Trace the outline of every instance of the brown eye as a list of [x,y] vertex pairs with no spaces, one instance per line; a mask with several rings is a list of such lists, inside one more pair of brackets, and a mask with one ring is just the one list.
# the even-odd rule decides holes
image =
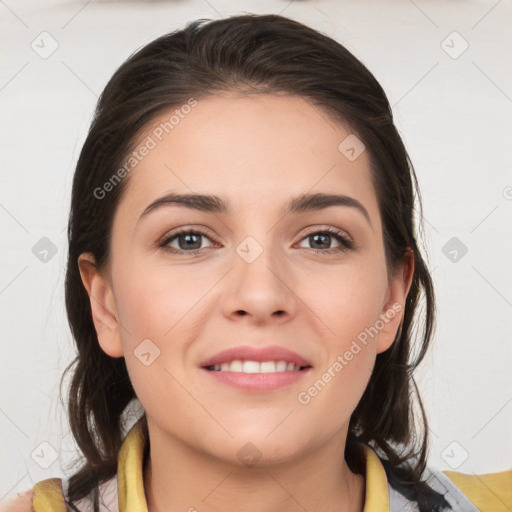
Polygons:
[[[208,236],[204,232],[193,230],[183,230],[166,237],[162,241],[159,246],[170,252],[174,252],[182,254],[187,253],[193,253],[205,248],[213,246],[213,244]],[[207,246],[203,243],[205,239],[211,242],[209,246]]]
[[[300,241],[305,241],[309,244],[309,248],[318,250],[322,252],[332,252],[343,251],[354,248],[351,240],[342,233],[344,232],[328,229],[324,229],[326,230],[312,232]],[[333,243],[337,244],[333,248]],[[301,247],[305,247],[302,244]]]

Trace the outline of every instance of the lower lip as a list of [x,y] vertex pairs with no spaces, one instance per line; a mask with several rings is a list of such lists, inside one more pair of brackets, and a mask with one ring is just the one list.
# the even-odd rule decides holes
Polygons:
[[263,392],[275,390],[285,386],[291,385],[303,379],[310,372],[311,368],[297,371],[289,371],[270,373],[250,373],[223,371],[209,371],[211,370],[202,369],[210,375],[217,381],[231,386],[240,389],[248,391]]

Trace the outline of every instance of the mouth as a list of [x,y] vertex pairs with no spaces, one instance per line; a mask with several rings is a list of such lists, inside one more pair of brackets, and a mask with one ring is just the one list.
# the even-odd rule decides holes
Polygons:
[[312,361],[301,355],[283,346],[274,345],[266,346],[234,345],[199,363],[203,373],[212,384],[231,387],[239,391],[251,393],[264,393],[299,385],[312,371]]
[[212,384],[230,387],[242,392],[260,394],[296,386],[312,372],[312,365],[301,366],[291,361],[281,360],[256,361],[248,359],[235,359],[235,360],[202,366],[202,370]]
[[283,360],[269,361],[237,360],[233,360],[233,361],[205,366],[203,368],[209,371],[216,372],[228,372],[253,374],[257,373],[261,374],[270,373],[279,373],[304,371],[312,367],[309,365],[300,366],[292,362]]

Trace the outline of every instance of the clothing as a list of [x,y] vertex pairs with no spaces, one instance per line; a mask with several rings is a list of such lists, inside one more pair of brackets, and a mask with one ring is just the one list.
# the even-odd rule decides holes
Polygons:
[[[67,481],[56,478],[40,481],[34,487],[33,507],[35,512],[147,512],[142,470],[144,454],[147,442],[139,420],[129,431],[123,443],[118,456],[118,474],[98,487],[96,492],[66,508],[67,490]],[[511,510],[512,498],[512,470],[488,475],[471,475],[450,471],[433,471],[428,469],[428,482],[431,487],[442,493],[455,512],[498,512]],[[409,500],[388,484],[384,468],[373,448],[360,444],[364,451],[366,488],[364,512],[418,512],[417,504]]]

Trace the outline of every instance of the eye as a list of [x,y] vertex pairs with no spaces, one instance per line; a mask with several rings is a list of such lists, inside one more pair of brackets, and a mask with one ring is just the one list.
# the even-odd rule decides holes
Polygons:
[[[208,234],[200,230],[187,228],[189,229],[181,229],[171,234],[165,236],[158,244],[159,247],[168,252],[181,255],[194,255],[203,251],[216,245],[212,240]],[[299,247],[305,247],[302,243],[310,243],[309,248],[314,249],[319,253],[329,253],[346,251],[354,248],[354,244],[350,237],[343,231],[331,228],[324,228],[310,233],[300,241]],[[205,245],[203,240],[208,240],[209,244]]]
[[[347,250],[353,249],[354,245],[352,240],[342,231],[331,228],[327,228],[320,231],[316,231],[309,233],[306,237],[302,239],[301,243],[305,242],[310,244],[310,248],[315,249],[320,252],[326,253],[346,251]],[[333,241],[338,245],[332,247]],[[305,246],[301,245],[299,246],[303,247]]]
[[[164,237],[158,245],[165,250],[173,253],[182,254],[195,254],[203,249],[207,248],[203,243],[204,239],[211,241],[207,234],[201,231],[189,229],[183,229]],[[213,246],[213,242],[209,247]]]

